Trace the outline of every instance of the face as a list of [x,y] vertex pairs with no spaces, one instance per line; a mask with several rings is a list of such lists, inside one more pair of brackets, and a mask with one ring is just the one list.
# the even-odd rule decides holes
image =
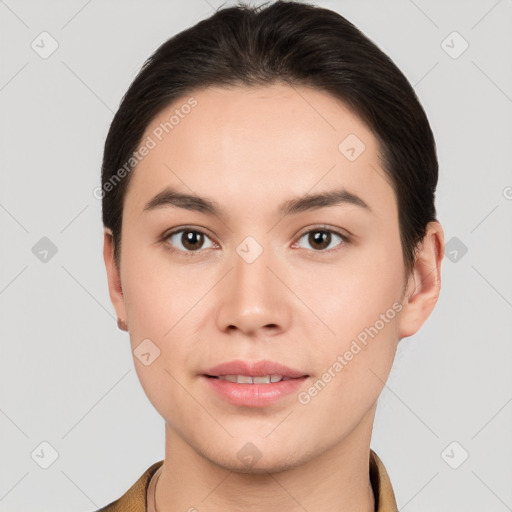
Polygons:
[[[296,466],[354,438],[369,438],[375,405],[391,367],[398,340],[406,332],[405,276],[395,194],[381,167],[376,137],[356,115],[329,94],[308,88],[277,85],[261,88],[210,88],[196,92],[162,111],[146,130],[142,143],[152,147],[134,170],[124,203],[119,293],[111,283],[111,295],[119,317],[127,320],[137,373],[148,398],[167,423],[169,431],[207,459],[226,468],[251,471],[265,471]],[[178,108],[172,129],[162,129]],[[260,458],[253,468],[246,462]]]

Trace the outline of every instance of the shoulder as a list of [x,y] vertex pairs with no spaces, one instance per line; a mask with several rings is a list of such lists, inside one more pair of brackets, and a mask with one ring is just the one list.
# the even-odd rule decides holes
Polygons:
[[93,512],[146,512],[146,500],[147,488],[152,476],[163,463],[163,460],[152,464],[127,491],[121,497],[102,508]]

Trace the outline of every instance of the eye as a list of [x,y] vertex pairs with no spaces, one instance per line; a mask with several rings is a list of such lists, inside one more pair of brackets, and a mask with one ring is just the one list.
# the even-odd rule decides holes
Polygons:
[[316,228],[303,234],[299,239],[298,245],[303,248],[308,248],[300,245],[300,240],[305,238],[307,243],[317,252],[325,252],[342,243],[348,242],[348,238],[333,230],[321,228]]
[[[211,239],[203,232],[199,230],[187,228],[173,231],[165,235],[164,239],[169,245],[174,246],[170,249],[188,253],[198,252],[201,249],[210,248],[215,246]],[[205,241],[209,241],[210,245],[205,245]]]

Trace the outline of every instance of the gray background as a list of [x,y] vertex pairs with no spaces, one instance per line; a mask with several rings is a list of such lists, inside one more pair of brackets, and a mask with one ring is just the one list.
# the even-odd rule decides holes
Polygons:
[[[164,457],[163,421],[144,395],[135,373],[127,334],[118,331],[109,298],[102,258],[101,202],[92,195],[98,183],[103,144],[114,110],[145,59],[170,36],[211,14],[222,2],[201,0],[183,2],[100,0],[44,1],[0,0],[0,142],[0,511],[91,511],[119,497],[152,463]],[[362,1],[317,1],[347,17],[390,55],[415,87],[429,117],[437,140],[441,174],[437,197],[438,215],[445,229],[450,255],[443,262],[442,294],[435,312],[417,335],[402,342],[390,377],[379,402],[372,446],[385,463],[392,480],[400,510],[422,512],[500,512],[512,509],[512,374],[511,370],[512,246],[512,0],[454,1],[437,2],[422,0]],[[52,48],[45,30],[60,46],[45,59],[30,46],[34,40],[39,52]],[[41,442],[49,443],[59,456],[46,470],[40,466],[51,462],[52,449]],[[46,236],[58,250],[51,252]]]

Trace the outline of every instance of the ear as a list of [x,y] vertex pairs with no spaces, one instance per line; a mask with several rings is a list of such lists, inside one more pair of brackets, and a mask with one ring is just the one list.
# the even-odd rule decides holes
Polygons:
[[104,241],[103,254],[106,270],[110,297],[118,318],[118,327],[122,330],[127,330],[127,318],[126,309],[122,287],[120,274],[120,270],[114,258],[114,241],[112,231],[108,228],[104,228]]
[[441,265],[444,255],[444,235],[443,230],[439,222],[433,221],[427,225],[425,235],[417,249],[415,262],[407,283],[399,324],[399,339],[413,335],[417,332],[432,312],[439,296],[441,281]]

